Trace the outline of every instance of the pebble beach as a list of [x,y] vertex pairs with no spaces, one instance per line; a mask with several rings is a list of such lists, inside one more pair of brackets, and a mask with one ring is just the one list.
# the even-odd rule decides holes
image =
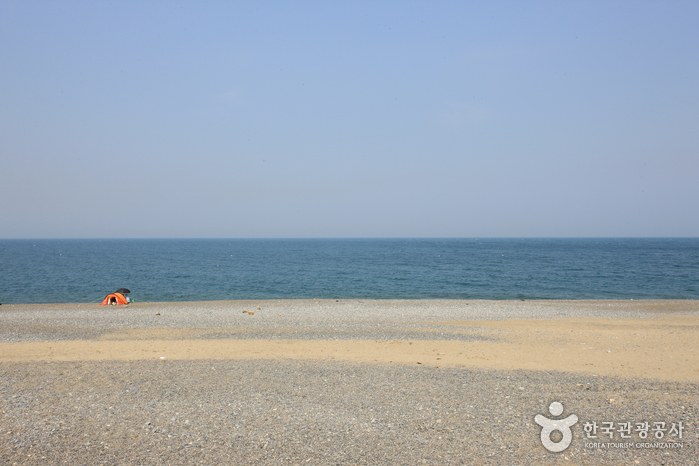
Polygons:
[[[134,303],[124,307],[92,304],[0,305],[0,464],[481,464],[504,465],[555,464],[699,464],[699,300],[512,301],[414,300],[361,300],[353,299]],[[556,419],[576,414],[570,446],[561,452],[550,452],[542,444],[536,414]],[[560,402],[566,411],[557,417],[548,412],[552,402]],[[644,433],[634,425],[646,422],[658,428]]]

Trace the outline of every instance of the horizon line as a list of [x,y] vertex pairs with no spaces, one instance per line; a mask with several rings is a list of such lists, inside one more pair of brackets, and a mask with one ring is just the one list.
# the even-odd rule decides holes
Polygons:
[[699,236],[465,236],[461,237],[455,236],[416,236],[412,237],[406,236],[368,236],[346,237],[340,236],[334,237],[328,236],[310,237],[284,237],[262,236],[260,237],[50,237],[0,238],[0,241],[37,240],[157,240],[466,240],[499,239],[524,240],[529,239],[699,239]]

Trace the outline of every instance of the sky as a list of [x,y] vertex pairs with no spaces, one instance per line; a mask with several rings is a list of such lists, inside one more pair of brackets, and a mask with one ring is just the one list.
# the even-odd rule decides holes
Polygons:
[[158,238],[485,237],[699,237],[699,2],[593,1],[244,1],[113,1],[1,1],[0,6],[0,238]]

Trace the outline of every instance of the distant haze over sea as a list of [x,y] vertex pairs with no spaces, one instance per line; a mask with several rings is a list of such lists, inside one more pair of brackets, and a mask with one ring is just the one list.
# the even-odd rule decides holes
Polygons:
[[43,303],[98,302],[107,294],[123,287],[130,289],[134,301],[194,301],[203,300],[320,298],[335,299],[436,299],[699,299],[699,238],[559,239],[475,239],[228,239],[0,240],[0,303]]

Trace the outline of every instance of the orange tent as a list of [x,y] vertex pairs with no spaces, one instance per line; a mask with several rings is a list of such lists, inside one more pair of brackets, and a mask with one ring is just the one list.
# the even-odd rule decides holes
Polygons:
[[106,296],[101,305],[124,305],[128,304],[123,294],[119,293],[113,293]]

